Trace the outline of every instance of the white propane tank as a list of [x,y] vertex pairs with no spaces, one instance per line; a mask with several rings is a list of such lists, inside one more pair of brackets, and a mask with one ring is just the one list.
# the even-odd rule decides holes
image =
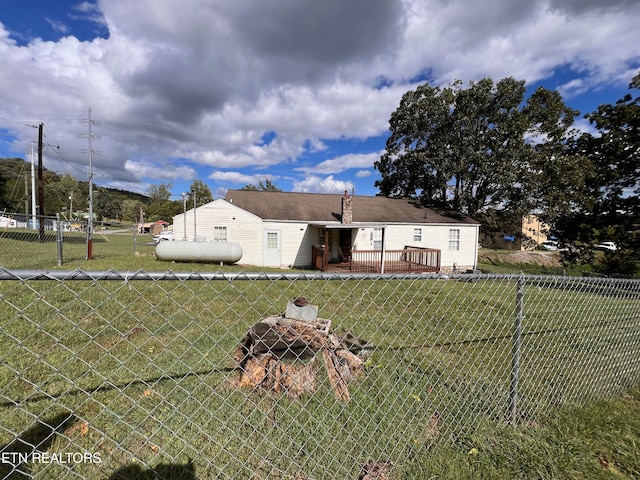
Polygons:
[[156,247],[156,256],[158,260],[167,261],[195,262],[208,263],[219,263],[232,264],[237,262],[242,258],[243,252],[239,244],[231,242],[208,242],[200,241],[196,242],[182,241],[165,241],[159,243]]

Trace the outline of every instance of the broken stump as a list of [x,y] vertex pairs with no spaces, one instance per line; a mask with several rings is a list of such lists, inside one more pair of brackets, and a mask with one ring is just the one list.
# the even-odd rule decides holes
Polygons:
[[[316,317],[317,307],[309,304],[301,296],[289,304],[285,315],[271,316],[253,325],[236,351],[235,357],[241,374],[235,383],[242,388],[283,393],[292,398],[298,398],[307,393],[315,393],[318,384],[316,377],[319,370],[316,359],[318,352],[322,352],[322,357],[329,381],[335,396],[344,402],[348,402],[351,398],[348,388],[348,383],[364,374],[364,360],[350,351],[337,335],[330,333],[330,321]],[[362,344],[371,345],[363,340]]]

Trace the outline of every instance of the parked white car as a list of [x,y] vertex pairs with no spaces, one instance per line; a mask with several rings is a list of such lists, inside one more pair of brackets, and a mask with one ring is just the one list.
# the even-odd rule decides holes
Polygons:
[[541,243],[540,248],[544,250],[550,251],[554,251],[558,250],[558,243],[555,241],[546,241]]
[[154,235],[154,240],[157,244],[158,243],[162,241],[172,241],[175,239],[173,231],[162,231],[157,234],[158,235]]
[[596,245],[595,246],[594,248],[598,250],[611,251],[615,251],[617,250],[617,246],[615,242],[608,241],[606,242],[602,242]]

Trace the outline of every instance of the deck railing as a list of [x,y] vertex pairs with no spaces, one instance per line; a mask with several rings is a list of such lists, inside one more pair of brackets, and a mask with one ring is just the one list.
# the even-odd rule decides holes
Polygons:
[[316,270],[323,271],[327,271],[328,261],[325,254],[324,246],[312,245],[312,268]]
[[[405,273],[440,272],[441,252],[437,249],[407,246],[402,250],[385,250],[384,263],[382,257],[382,250],[352,250],[349,264],[340,264],[341,268],[346,268],[355,273]],[[331,265],[326,257],[324,249],[313,244],[312,249],[312,266],[314,270],[326,271],[331,269]]]
[[440,269],[440,250],[427,248],[411,247],[406,247],[401,250],[386,250],[384,253],[384,263],[381,250],[356,250],[352,251],[351,260],[351,271],[357,273],[390,273],[421,272],[438,272]]

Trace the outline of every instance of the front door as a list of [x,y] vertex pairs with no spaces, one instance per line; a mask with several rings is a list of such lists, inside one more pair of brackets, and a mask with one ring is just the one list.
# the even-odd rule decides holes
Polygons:
[[351,260],[352,238],[352,233],[350,229],[340,229],[339,245],[340,247],[340,262],[347,262]]
[[281,235],[279,230],[268,230],[264,232],[263,249],[264,255],[264,266],[281,266]]

